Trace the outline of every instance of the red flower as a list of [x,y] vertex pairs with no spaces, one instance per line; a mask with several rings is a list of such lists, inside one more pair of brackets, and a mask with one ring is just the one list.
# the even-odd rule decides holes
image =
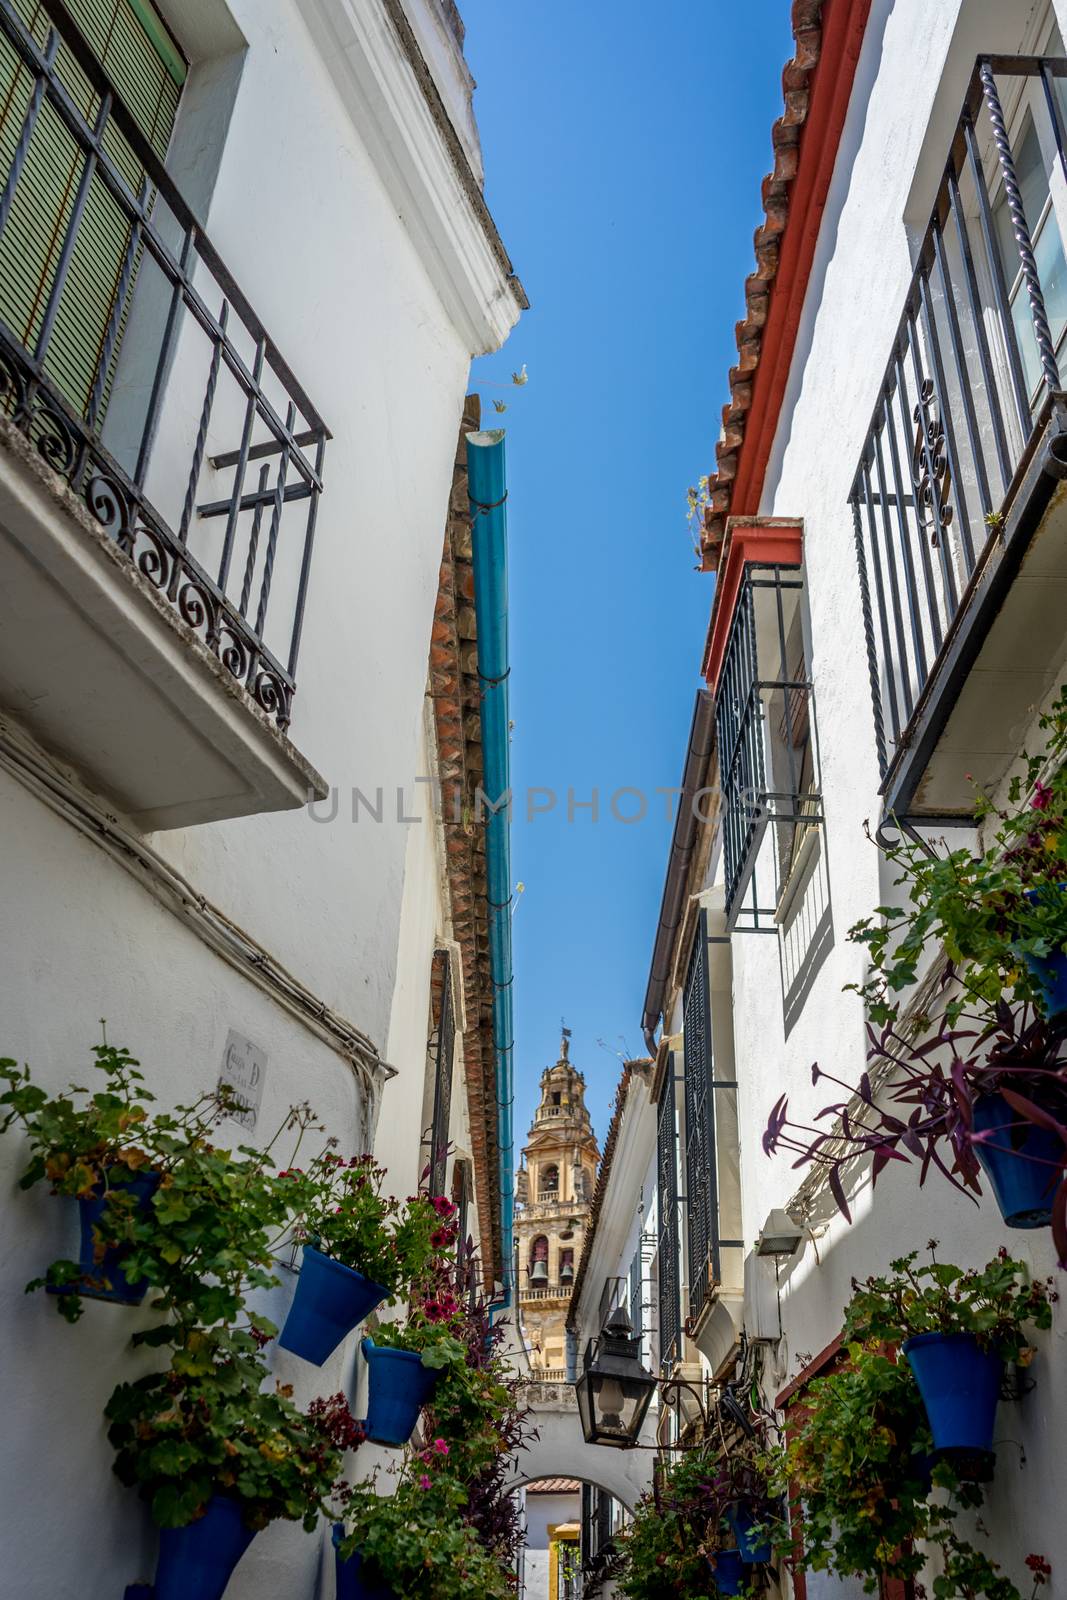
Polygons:
[[1035,785],[1033,800],[1030,807],[1035,810],[1042,811],[1047,810],[1052,798],[1052,788],[1038,781]]

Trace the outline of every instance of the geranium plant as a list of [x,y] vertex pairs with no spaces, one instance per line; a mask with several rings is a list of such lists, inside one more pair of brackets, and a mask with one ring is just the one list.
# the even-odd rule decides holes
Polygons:
[[708,1557],[721,1546],[720,1529],[721,1499],[715,1487],[717,1459],[712,1450],[696,1449],[687,1451],[657,1479],[655,1487],[641,1498],[625,1536],[623,1569],[617,1585],[628,1600],[706,1600],[717,1593]]
[[365,1581],[386,1587],[400,1600],[468,1600],[473,1594],[484,1600],[514,1600],[515,1580],[483,1545],[463,1514],[466,1497],[463,1486],[450,1473],[433,1473],[425,1462],[417,1461],[405,1467],[391,1494],[380,1494],[374,1480],[347,1487],[340,1494],[339,1514],[344,1531],[337,1550],[342,1561],[358,1556]]
[[1007,806],[999,809],[979,791],[975,811],[989,842],[980,853],[934,845],[908,830],[895,841],[880,839],[881,847],[900,874],[895,883],[906,890],[908,904],[880,906],[874,917],[862,919],[850,930],[850,938],[866,947],[872,969],[862,988],[871,1018],[880,1025],[899,1016],[901,994],[915,984],[921,963],[931,948],[942,947],[960,976],[960,993],[947,1002],[950,1023],[975,999],[997,1006],[1004,993],[1042,1005],[1042,989],[1031,964],[1067,950],[1067,896],[1060,889],[1067,880],[1067,692],[1065,688],[1040,723],[1046,746],[1039,754],[1023,757],[1023,770],[1010,782]]
[[917,1251],[891,1262],[889,1276],[873,1276],[853,1285],[853,1296],[846,1312],[846,1328],[850,1338],[898,1343],[924,1333],[970,1334],[980,1346],[1008,1361],[1025,1364],[1032,1350],[1027,1329],[1049,1329],[1055,1293],[1051,1280],[1027,1280],[1025,1263],[1012,1259],[1004,1249],[983,1269],[964,1269],[932,1258],[936,1242],[930,1241],[931,1260],[919,1263]]
[[449,1199],[418,1194],[401,1202],[383,1192],[385,1170],[368,1154],[345,1160],[327,1146],[305,1170],[292,1167],[280,1174],[290,1185],[291,1204],[296,1218],[296,1237],[383,1287],[391,1299],[425,1274],[434,1258],[455,1246],[454,1205]]
[[861,1579],[867,1593],[881,1592],[886,1580],[917,1582],[934,1553],[936,1565],[931,1588],[938,1600],[1021,1600],[1019,1591],[994,1560],[959,1533],[960,1512],[973,1512],[983,1502],[980,1484],[959,1481],[950,1464],[930,1461],[933,1442],[916,1382],[908,1365],[880,1343],[853,1341],[842,1350],[838,1368],[811,1381],[791,1406],[782,1447],[768,1452],[767,1463],[777,1485],[792,1503],[792,1529],[779,1540],[780,1556],[794,1568]]
[[174,1367],[117,1387],[108,1403],[109,1439],[116,1451],[114,1469],[123,1483],[139,1488],[160,1527],[180,1527],[197,1519],[215,1494],[239,1499],[246,1525],[256,1531],[279,1517],[302,1522],[310,1532],[330,1500],[345,1451],[358,1445],[363,1435],[341,1395],[313,1402],[304,1414],[293,1404],[290,1388],[279,1385],[272,1390],[260,1388],[266,1371],[255,1357],[205,1339],[198,1362],[186,1350]]

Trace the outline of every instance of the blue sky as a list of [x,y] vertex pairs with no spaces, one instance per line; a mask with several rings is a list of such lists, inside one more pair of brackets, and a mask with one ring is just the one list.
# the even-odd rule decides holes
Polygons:
[[[686,488],[711,467],[757,221],[761,179],[771,163],[770,128],[781,107],[781,68],[791,52],[788,0],[661,0],[654,6],[633,0],[461,0],[485,156],[487,198],[532,303],[503,352],[475,364],[486,424],[508,428],[513,789],[548,788],[559,794],[555,810],[531,818],[518,805],[512,828],[513,877],[526,885],[514,917],[516,977],[516,1132],[521,1140],[536,1102],[540,1071],[558,1055],[560,1018],[573,1030],[572,1057],[586,1074],[594,1123],[604,1137],[622,1052],[643,1053],[640,1019],[670,837],[665,800],[654,789],[679,783],[713,584],[696,572],[686,521]],[[611,817],[610,797],[621,788],[643,789],[650,798],[646,820],[626,826]],[[600,795],[600,819],[566,801],[586,801]],[[524,362],[530,382],[519,390],[508,379]],[[496,418],[494,397],[509,408]]]

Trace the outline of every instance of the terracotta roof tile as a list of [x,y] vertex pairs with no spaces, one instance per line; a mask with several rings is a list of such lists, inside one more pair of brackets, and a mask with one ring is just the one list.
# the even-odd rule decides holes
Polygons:
[[773,169],[763,180],[761,195],[765,215],[754,236],[756,270],[745,281],[746,316],[735,328],[739,362],[729,370],[730,402],[723,408],[723,432],[716,449],[716,471],[710,475],[702,541],[703,565],[708,571],[717,568],[731,502],[731,486],[737,473],[739,448],[743,441],[745,418],[753,400],[753,375],[758,369],[771,292],[779,266],[779,239],[789,219],[790,186],[797,173],[800,133],[809,111],[810,77],[818,62],[822,38],[821,21],[824,0],[794,0],[791,17],[795,51],[782,76],[784,110],[772,127]]

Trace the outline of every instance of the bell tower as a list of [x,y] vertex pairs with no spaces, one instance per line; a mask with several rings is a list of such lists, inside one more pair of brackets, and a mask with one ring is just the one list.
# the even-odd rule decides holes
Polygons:
[[599,1153],[584,1099],[585,1079],[569,1059],[569,1030],[563,1029],[560,1058],[541,1074],[541,1096],[522,1155],[516,1190],[516,1223],[520,1319],[531,1356],[533,1375],[561,1380],[565,1374],[565,1321],[576,1270],[589,1220]]

